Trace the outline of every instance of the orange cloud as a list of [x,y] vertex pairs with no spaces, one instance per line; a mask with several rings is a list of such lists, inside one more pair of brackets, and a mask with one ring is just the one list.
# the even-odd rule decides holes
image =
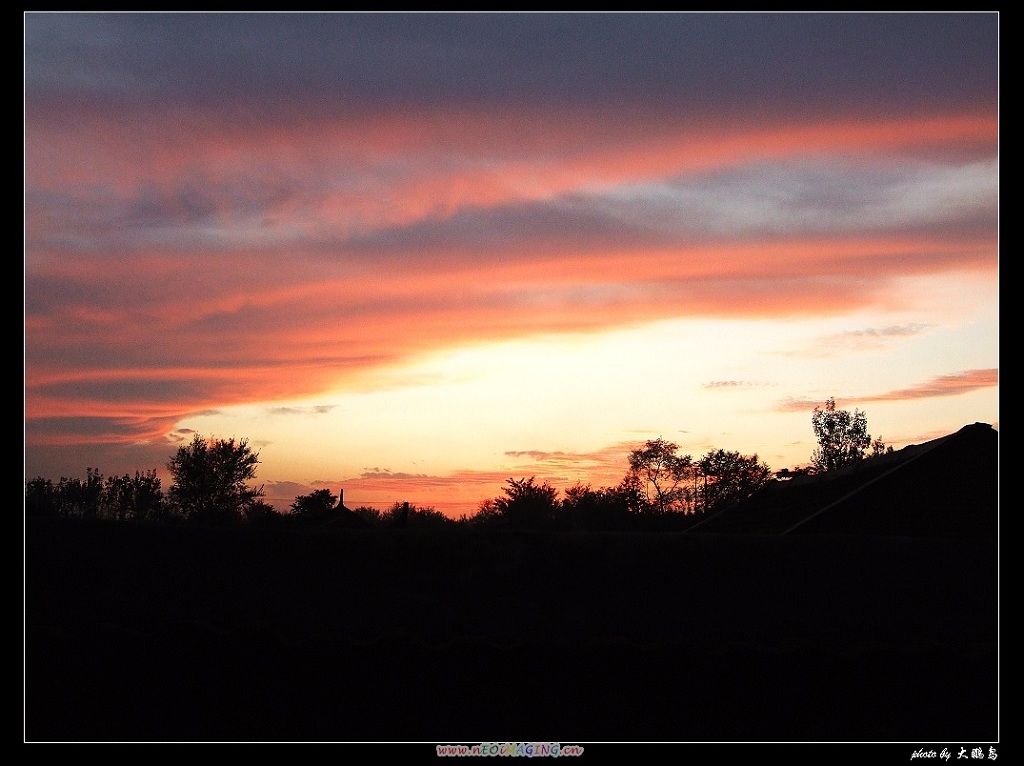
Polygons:
[[[767,122],[744,123],[641,110],[628,116],[598,109],[582,113],[516,108],[504,112],[454,111],[409,114],[387,111],[346,115],[309,115],[291,122],[260,122],[225,115],[146,112],[112,117],[97,109],[69,116],[67,104],[60,118],[30,110],[26,119],[26,170],[30,189],[61,191],[83,184],[122,195],[162,191],[168,199],[187,200],[176,193],[184,185],[192,198],[203,189],[231,188],[232,199],[210,195],[205,201],[213,210],[237,203],[239,194],[270,200],[276,215],[286,218],[306,208],[316,217],[307,218],[307,235],[331,226],[349,234],[367,225],[394,224],[449,214],[465,207],[490,206],[527,199],[543,199],[570,192],[707,171],[749,162],[826,154],[842,156],[920,152],[994,152],[999,130],[995,113],[901,115],[890,120],[837,115],[798,125],[779,117]],[[73,156],[54,148],[66,145],[72,130],[77,149]]]
[[951,396],[997,386],[999,382],[998,369],[976,369],[938,377],[916,386],[861,398],[853,401],[889,401]]
[[326,268],[326,276],[316,279],[316,260],[306,256],[250,270],[243,254],[206,258],[206,277],[189,286],[182,264],[152,268],[155,256],[122,267],[116,289],[110,285],[106,264],[75,267],[62,281],[87,297],[80,304],[63,289],[60,298],[26,324],[26,412],[29,418],[81,415],[145,417],[156,430],[185,413],[246,401],[306,396],[353,379],[364,371],[417,353],[454,345],[557,332],[587,332],[680,316],[748,317],[818,315],[870,305],[884,295],[884,279],[951,268],[989,270],[995,266],[986,248],[966,252],[954,243],[895,240],[789,242],[776,244],[536,255],[474,263],[469,253],[432,272],[430,262],[413,261],[402,271],[367,259]]
[[[693,176],[786,158],[836,156],[852,163],[907,152],[916,156],[981,156],[996,145],[997,119],[989,114],[922,114],[884,120],[843,116],[810,124],[713,122],[665,112],[452,111],[413,115],[378,111],[264,123],[199,112],[107,114],[70,105],[60,114],[32,108],[26,116],[26,413],[30,442],[158,439],[187,413],[245,402],[292,398],[359,381],[365,371],[440,347],[557,332],[587,332],[679,316],[744,317],[814,316],[879,304],[896,278],[954,270],[995,273],[998,245],[986,215],[986,189],[979,191],[980,224],[969,216],[939,229],[886,227],[868,232],[811,228],[773,231],[756,221],[751,231],[703,231],[686,216],[675,222],[634,220],[646,207],[621,201],[637,190],[617,186]],[[726,206],[713,212],[727,222],[737,212]],[[37,424],[66,422],[69,434]]]
[[[993,368],[970,370],[937,377],[912,387],[872,395],[836,398],[837,407],[851,406],[865,402],[888,401],[900,401],[957,395],[987,388],[998,386],[998,370]],[[775,409],[782,412],[807,412],[824,405],[824,401],[805,399],[788,399],[778,404]]]

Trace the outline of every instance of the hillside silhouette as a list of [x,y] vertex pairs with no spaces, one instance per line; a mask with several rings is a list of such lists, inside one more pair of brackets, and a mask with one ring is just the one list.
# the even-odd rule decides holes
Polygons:
[[31,741],[549,741],[572,742],[638,741],[985,742],[998,740],[998,437],[992,428],[976,424],[948,436],[820,476],[772,483],[749,499],[682,531],[609,531],[472,527],[200,527],[31,516],[25,528],[25,734]]

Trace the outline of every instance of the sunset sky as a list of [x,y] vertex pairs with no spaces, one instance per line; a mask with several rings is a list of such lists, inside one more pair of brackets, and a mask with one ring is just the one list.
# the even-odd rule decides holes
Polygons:
[[870,432],[898,449],[982,421],[998,426],[999,306],[999,16],[995,13],[901,14],[207,14],[29,13],[24,15],[25,237],[25,477],[83,477],[90,466],[109,476],[156,468],[168,487],[167,460],[193,435],[244,438],[259,451],[258,481],[279,510],[313,489],[344,487],[348,507],[409,501],[456,516],[499,494],[505,479],[535,476],[563,489],[578,481],[612,486],[624,475],[632,446],[662,436],[696,458],[717,447],[758,457],[775,469],[806,464],[815,446],[810,413],[832,395],[841,407],[866,411]]

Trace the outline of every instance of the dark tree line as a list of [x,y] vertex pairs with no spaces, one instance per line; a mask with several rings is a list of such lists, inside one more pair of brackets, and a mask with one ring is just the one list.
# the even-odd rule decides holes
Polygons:
[[98,470],[87,468],[86,480],[63,477],[57,482],[40,477],[28,481],[26,487],[26,513],[30,515],[126,521],[164,521],[170,516],[170,509],[155,470],[130,475],[103,477]]
[[125,521],[186,522],[210,525],[222,525],[263,518],[277,512],[263,500],[263,487],[254,488],[248,484],[254,478],[259,459],[245,440],[207,439],[196,434],[190,444],[179,447],[167,466],[174,480],[166,493],[155,469],[130,475],[105,477],[96,469],[88,468],[85,480],[62,477],[57,484],[40,476],[26,483],[26,511],[29,515]]
[[[494,525],[524,528],[610,529],[627,527],[638,519],[702,517],[720,511],[751,496],[773,480],[773,471],[756,457],[716,448],[698,459],[680,452],[677,444],[660,438],[648,441],[627,454],[628,470],[618,486],[597,488],[579,482],[561,493],[547,481],[538,483],[535,478],[508,479],[501,495],[483,502],[476,513],[456,521],[435,510],[398,502],[384,511],[363,506],[350,512],[328,488],[297,496],[286,514],[279,512],[264,500],[263,486],[253,486],[259,459],[245,439],[208,439],[196,434],[190,443],[179,447],[167,465],[174,482],[165,494],[155,470],[108,477],[89,467],[85,479],[62,478],[57,482],[38,477],[26,482],[25,510],[28,515],[124,521],[183,522],[217,526],[244,523],[266,525],[318,526],[343,518],[354,526],[383,527],[470,525]],[[893,450],[867,433],[867,420],[864,412],[839,410],[831,397],[822,408],[814,408],[812,425],[818,445],[812,456],[810,472],[833,471]]]
[[406,502],[397,502],[384,511],[363,505],[351,511],[339,509],[339,498],[328,489],[320,489],[305,495],[297,496],[291,505],[289,513],[281,515],[280,521],[300,526],[319,526],[337,520],[348,520],[350,525],[387,528],[410,527],[436,527],[454,524],[455,520],[432,508],[422,508]]
[[105,477],[97,469],[87,468],[86,479],[62,477],[57,483],[39,476],[26,482],[25,510],[27,515],[69,518],[171,523],[188,523],[206,526],[256,525],[305,527],[323,525],[343,516],[365,527],[434,527],[457,523],[438,510],[398,502],[384,511],[364,506],[351,511],[339,508],[339,497],[324,489],[296,497],[288,513],[281,513],[264,500],[264,487],[252,485],[260,459],[245,439],[209,439],[197,434],[189,444],[180,446],[166,465],[172,476],[171,487],[165,492],[155,469],[130,475]]
[[648,441],[628,454],[628,472],[617,486],[597,488],[581,483],[568,487],[561,498],[557,489],[548,482],[538,483],[535,477],[507,480],[501,496],[484,502],[476,515],[467,519],[468,523],[504,525],[516,528],[539,527],[611,529],[642,525],[657,517],[690,517],[689,522],[747,498],[772,480],[772,469],[753,456],[717,449],[696,460],[689,455],[681,455],[675,443],[660,438]]
[[[535,478],[508,479],[500,497],[484,501],[476,515],[463,520],[468,523],[517,527],[614,528],[642,525],[654,519],[673,517],[692,520],[721,511],[753,495],[776,478],[772,469],[755,455],[749,456],[717,448],[698,458],[679,452],[678,444],[659,438],[647,442],[628,453],[628,471],[617,486],[597,488],[579,483],[560,493],[547,481],[538,484]],[[822,407],[815,408],[811,420],[817,444],[806,472],[823,473],[854,465],[864,459],[894,452],[879,438],[872,438],[868,432],[865,412],[838,410],[833,397]]]

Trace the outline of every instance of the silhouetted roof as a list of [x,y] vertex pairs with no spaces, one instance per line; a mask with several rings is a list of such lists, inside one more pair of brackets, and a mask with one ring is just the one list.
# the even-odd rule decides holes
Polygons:
[[714,533],[787,534],[871,534],[923,537],[968,537],[998,535],[998,432],[986,423],[974,423],[944,437],[865,460],[842,470],[774,482],[751,498],[716,515],[693,527],[694,531]]

